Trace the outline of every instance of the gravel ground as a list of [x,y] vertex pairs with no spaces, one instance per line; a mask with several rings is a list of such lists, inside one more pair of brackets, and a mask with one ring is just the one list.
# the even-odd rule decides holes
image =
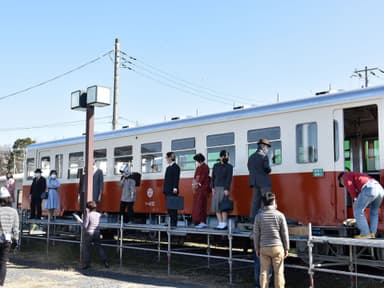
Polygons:
[[[11,255],[11,261],[8,266],[5,287],[17,288],[26,287],[30,288],[47,287],[51,288],[62,287],[94,288],[110,287],[114,288],[127,287],[189,287],[193,288],[210,287],[234,287],[249,288],[253,287],[253,265],[249,263],[233,263],[233,286],[229,285],[228,262],[211,260],[210,268],[208,270],[206,259],[198,257],[193,257],[173,255],[171,262],[171,276],[167,274],[167,256],[163,254],[159,262],[156,253],[131,251],[124,252],[122,267],[118,263],[117,249],[107,247],[106,251],[110,259],[111,267],[107,269],[97,263],[98,255],[93,255],[91,269],[85,270],[79,269],[78,254],[78,244],[56,244],[51,248],[47,257],[45,243],[41,241],[31,241],[24,244],[22,250],[15,254]],[[357,284],[352,286],[350,277],[333,274],[315,273],[315,288],[344,288],[348,287],[361,288],[384,288],[384,282],[360,278]],[[286,288],[307,288],[309,284],[309,278],[306,270],[286,269]]]

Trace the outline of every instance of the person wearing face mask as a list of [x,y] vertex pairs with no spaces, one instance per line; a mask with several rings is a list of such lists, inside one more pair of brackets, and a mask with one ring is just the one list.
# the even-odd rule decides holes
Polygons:
[[219,203],[223,200],[224,196],[229,196],[231,184],[233,173],[233,166],[228,163],[229,159],[229,154],[226,150],[222,150],[219,155],[220,157],[220,162],[216,163],[213,168],[212,173],[212,194],[211,211],[217,215],[218,224],[214,229],[227,229],[228,212],[219,210]]
[[[136,200],[136,181],[132,177],[130,169],[127,164],[120,172],[123,174],[120,180],[120,186],[122,190],[120,205],[120,215],[122,215],[124,223],[129,224],[134,224],[134,209],[133,207]],[[128,210],[126,213],[126,209]]]
[[54,215],[55,209],[59,209],[60,207],[59,195],[58,190],[60,186],[60,182],[57,178],[57,174],[56,170],[52,170],[51,169],[49,178],[47,180],[48,197],[45,203],[45,208],[48,209],[48,213],[51,220],[52,219]]
[[34,176],[30,189],[30,219],[41,219],[42,210],[41,205],[42,203],[41,194],[46,191],[46,179],[41,175],[43,171],[39,168],[34,171]]
[[15,193],[16,183],[11,172],[8,172],[6,175],[6,182],[5,186],[9,192],[11,197],[12,205],[15,209],[17,205],[17,201],[15,201],[16,198]]

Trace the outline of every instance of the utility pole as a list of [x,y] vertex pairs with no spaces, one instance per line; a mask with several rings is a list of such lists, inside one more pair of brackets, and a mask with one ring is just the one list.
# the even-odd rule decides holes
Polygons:
[[114,79],[113,100],[113,110],[112,129],[115,131],[118,125],[118,107],[119,87],[119,77],[120,57],[120,43],[118,38],[115,39],[115,40],[114,71]]
[[368,86],[368,82],[369,75],[377,76],[377,77],[379,76],[375,74],[374,71],[378,71],[382,73],[384,73],[384,70],[381,69],[377,67],[373,68],[368,68],[366,65],[365,68],[360,70],[355,70],[351,76],[352,77],[357,77],[361,79],[362,77],[363,79],[363,74],[362,74],[364,71],[364,79],[365,83],[364,87],[367,88]]

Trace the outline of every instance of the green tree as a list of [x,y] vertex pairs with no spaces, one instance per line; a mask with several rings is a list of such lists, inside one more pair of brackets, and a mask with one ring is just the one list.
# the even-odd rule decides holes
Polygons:
[[20,138],[15,141],[12,147],[12,150],[9,155],[7,169],[13,173],[15,174],[18,173],[22,173],[23,171],[23,166],[25,154],[25,150],[27,146],[33,143],[35,143],[36,142],[29,137],[27,138]]

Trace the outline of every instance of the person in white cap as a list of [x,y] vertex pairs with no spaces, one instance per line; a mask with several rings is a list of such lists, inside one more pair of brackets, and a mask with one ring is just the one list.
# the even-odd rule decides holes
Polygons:
[[11,248],[14,249],[17,245],[19,237],[19,219],[18,214],[16,209],[11,207],[12,203],[11,200],[11,196],[9,192],[5,187],[1,187],[0,190],[0,286],[3,286],[4,284],[6,273],[6,265],[9,258],[9,252]]
[[[120,186],[122,190],[120,205],[120,215],[123,215],[123,219],[124,223],[129,224],[134,224],[134,211],[133,207],[136,200],[136,181],[132,177],[129,166],[127,165],[119,171],[123,174],[120,181]],[[128,209],[128,212],[125,210]]]

